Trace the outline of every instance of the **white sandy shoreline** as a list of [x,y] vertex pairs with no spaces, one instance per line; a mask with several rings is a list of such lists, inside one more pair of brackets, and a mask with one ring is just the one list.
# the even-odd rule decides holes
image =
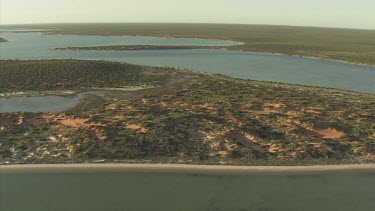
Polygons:
[[87,171],[92,172],[125,172],[129,171],[138,172],[174,172],[197,173],[271,173],[289,173],[317,172],[329,172],[344,171],[375,170],[375,164],[342,165],[312,166],[235,166],[213,165],[198,165],[176,164],[25,164],[23,165],[0,165],[0,173],[32,172],[83,172]]

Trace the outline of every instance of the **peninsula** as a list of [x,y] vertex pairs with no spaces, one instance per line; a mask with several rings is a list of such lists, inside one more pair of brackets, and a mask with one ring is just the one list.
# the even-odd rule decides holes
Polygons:
[[201,49],[223,49],[227,50],[229,46],[196,46],[170,45],[123,45],[119,46],[102,46],[82,47],[76,47],[56,48],[51,49],[54,50],[69,50],[73,51],[82,50],[112,50],[116,51],[127,50],[180,50]]
[[[97,102],[91,102],[92,106],[78,106],[73,110],[62,113],[0,113],[0,163],[5,164],[110,162],[129,163],[174,163],[197,164],[254,165],[311,165],[334,164],[373,163],[375,159],[374,140],[375,95],[352,92],[334,89],[269,82],[235,79],[220,75],[204,74],[164,67],[139,66],[122,63],[101,61],[61,60],[41,60],[31,61],[3,60],[0,64],[2,68],[0,75],[0,89],[5,92],[30,91],[73,90],[77,93],[89,93],[101,99]],[[131,86],[145,86],[154,88],[128,91],[119,88]]]

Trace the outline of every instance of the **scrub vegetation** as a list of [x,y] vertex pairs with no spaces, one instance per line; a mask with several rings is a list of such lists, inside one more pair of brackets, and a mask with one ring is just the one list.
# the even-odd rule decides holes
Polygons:
[[[91,108],[62,113],[8,113],[0,114],[0,163],[54,163],[77,162],[158,162],[245,165],[301,165],[375,162],[375,95],[358,93],[333,89],[248,80],[234,79],[220,75],[212,75],[168,68],[158,68],[99,61],[58,60],[46,61],[2,61],[0,66],[5,67],[6,74],[0,74],[1,90],[20,89],[18,90],[61,88],[74,89],[83,87],[68,80],[83,79],[84,87],[111,86],[129,86],[140,80],[158,88],[133,92],[121,91],[100,92],[106,100]],[[105,75],[119,74],[115,79]],[[39,75],[46,75],[42,82]],[[55,82],[65,86],[54,86]],[[65,72],[63,76],[57,72]]]
[[362,64],[375,65],[375,30],[336,29],[332,28],[301,27],[285,26],[245,25],[213,24],[144,24],[114,23],[112,24],[105,23],[101,24],[65,24],[43,25],[25,25],[24,27],[39,29],[51,29],[51,31],[43,33],[56,34],[93,35],[121,36],[125,35],[132,36],[144,36],[201,38],[231,40],[245,43],[243,45],[233,46],[227,49],[234,50],[239,50],[259,52],[277,53],[289,55],[296,55],[326,59],[341,60],[346,62]]
[[27,61],[5,60],[0,60],[0,92],[19,91],[40,91],[66,89],[85,89],[94,87],[103,88],[111,87],[112,88],[120,88],[124,86],[146,85],[152,83],[163,81],[166,76],[162,74],[161,68],[140,66],[133,65],[122,63],[115,63],[103,61],[93,62],[89,61],[69,60]]

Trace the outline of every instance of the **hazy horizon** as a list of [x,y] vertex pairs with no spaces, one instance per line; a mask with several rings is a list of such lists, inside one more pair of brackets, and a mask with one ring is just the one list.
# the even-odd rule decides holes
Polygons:
[[12,27],[32,25],[52,25],[77,24],[209,24],[216,25],[214,24],[221,25],[239,25],[260,26],[273,26],[277,27],[278,26],[283,27],[281,26],[290,27],[296,27],[317,28],[338,29],[359,30],[366,30],[371,31],[375,30],[375,27],[374,29],[366,28],[357,28],[341,27],[319,26],[297,25],[287,25],[265,24],[255,24],[249,23],[251,24],[241,23],[213,23],[195,22],[197,23],[189,22],[64,22],[57,22],[51,23],[53,22],[49,23],[30,23],[8,24],[0,24],[0,27]]
[[330,2],[319,0],[312,2],[303,2],[296,0],[281,1],[275,0],[266,0],[261,2],[253,0],[234,0],[230,2],[223,0],[207,0],[203,2],[196,0],[184,1],[162,0],[158,2],[151,0],[109,0],[105,1],[73,0],[58,1],[36,0],[0,0],[0,25],[27,24],[82,23],[197,23],[230,24],[269,25],[299,26],[314,27],[369,29],[375,29],[375,1],[369,0],[359,0],[355,2],[348,0],[331,0]]

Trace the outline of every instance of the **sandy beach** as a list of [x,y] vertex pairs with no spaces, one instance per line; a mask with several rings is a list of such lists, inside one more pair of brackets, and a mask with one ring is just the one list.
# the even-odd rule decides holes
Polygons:
[[0,173],[34,172],[123,172],[130,171],[139,172],[173,172],[196,173],[237,173],[241,174],[252,173],[283,173],[324,172],[350,171],[371,170],[375,170],[375,164],[342,165],[312,166],[235,166],[213,165],[198,165],[176,164],[27,164],[23,165],[0,165]]

